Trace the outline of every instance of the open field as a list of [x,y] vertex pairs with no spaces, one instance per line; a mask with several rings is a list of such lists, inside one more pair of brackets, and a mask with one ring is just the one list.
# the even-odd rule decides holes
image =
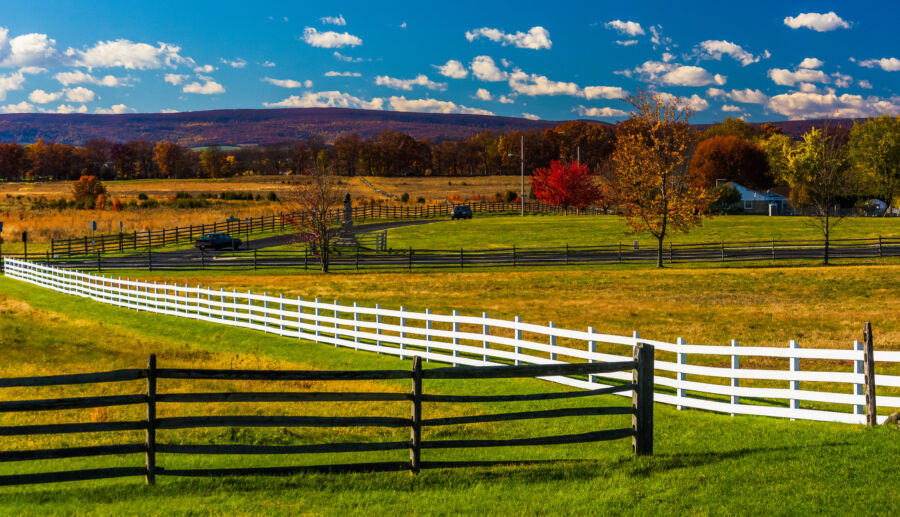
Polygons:
[[[652,513],[751,514],[771,512],[773,499],[785,514],[821,512],[844,514],[858,510],[859,501],[865,501],[870,514],[892,513],[896,500],[893,463],[882,460],[900,453],[897,430],[719,415],[657,406],[655,456],[633,459],[627,441],[510,451],[473,451],[457,453],[472,460],[502,457],[557,458],[563,461],[533,466],[477,468],[409,474],[301,475],[284,478],[160,479],[154,488],[137,479],[1,488],[0,512],[7,514],[104,514],[181,515],[203,513],[248,515],[289,514],[399,514],[494,513],[503,514],[590,513],[642,514]],[[0,278],[0,345],[11,352],[0,367],[0,376],[72,372],[142,365],[148,352],[157,352],[163,365],[258,368],[408,368],[408,362],[265,335],[251,331],[122,310]],[[204,443],[293,443],[323,439],[312,430],[265,431],[224,429],[190,436],[189,440]],[[445,382],[428,388],[433,393],[514,393],[561,389],[535,381],[493,381],[484,385]],[[797,287],[787,296],[828,295],[819,289],[844,289],[859,284],[859,273],[849,267],[845,276],[826,275],[820,283],[809,274],[790,275]],[[516,431],[534,436],[599,424],[599,419],[523,423]],[[449,286],[446,293],[424,292],[428,285],[413,281],[413,289],[403,294],[399,283],[383,295],[401,299],[442,300],[459,283],[450,275],[439,278]],[[351,295],[371,288],[372,275],[358,275],[352,285],[331,283],[317,287],[303,286],[304,295],[338,288]],[[91,460],[92,467],[142,463],[141,455]],[[28,467],[44,469],[85,467],[89,460],[66,460]],[[664,284],[683,284],[676,271],[667,281],[654,283],[664,299],[673,298],[675,289]],[[719,303],[741,288],[741,283],[727,282],[727,275],[712,278],[724,286]],[[224,457],[214,460],[221,466],[257,464],[265,459]],[[848,292],[848,303],[859,304],[872,280]],[[876,309],[874,300],[846,318],[871,317]],[[270,411],[298,413],[316,408],[275,404]],[[193,464],[190,459],[160,455],[160,465]],[[467,427],[469,433],[496,433],[499,429],[489,424]],[[639,295],[624,277],[617,280],[627,295]],[[826,296],[805,304],[811,310],[831,300]],[[583,298],[596,294],[599,286],[594,282]],[[381,403],[378,412],[391,415],[394,410]],[[460,408],[442,407],[446,414],[460,414]],[[5,426],[17,418],[8,414],[1,418]],[[335,438],[366,440],[352,433]],[[541,405],[528,403],[515,408],[536,409]],[[896,281],[888,280],[887,288],[896,293]],[[774,285],[781,289],[791,284],[787,279]],[[48,446],[35,438],[28,446]],[[17,464],[3,464],[6,473]],[[301,276],[293,288],[301,290]],[[469,306],[485,303],[470,299]],[[66,443],[77,444],[74,434]],[[22,394],[5,392],[5,398]],[[448,437],[465,431],[448,431]],[[425,459],[437,459],[431,451]]]

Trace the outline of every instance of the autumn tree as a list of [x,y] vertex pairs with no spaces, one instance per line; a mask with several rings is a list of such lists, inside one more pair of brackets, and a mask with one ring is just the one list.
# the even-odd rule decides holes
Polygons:
[[163,178],[174,178],[183,177],[183,171],[185,167],[185,162],[182,149],[178,144],[171,142],[158,142],[153,150],[153,159],[160,173]]
[[225,155],[221,152],[217,146],[211,146],[200,152],[200,171],[205,178],[219,178],[223,176],[223,169],[225,165]]
[[97,176],[90,175],[86,176],[82,176],[72,184],[72,193],[75,200],[81,202],[95,204],[100,196],[105,196],[107,191],[100,181]]
[[555,206],[562,206],[567,214],[569,207],[581,208],[590,206],[600,198],[600,189],[595,183],[593,175],[587,165],[580,165],[574,162],[552,161],[549,168],[537,168],[532,176],[532,188],[537,199],[544,203]]
[[900,117],[885,115],[877,118],[871,118],[863,123],[854,123],[849,139],[849,152],[853,165],[864,175],[868,188],[883,199],[889,207],[900,193]]
[[284,212],[302,214],[292,218],[291,223],[298,232],[297,242],[306,242],[319,260],[323,272],[329,272],[332,234],[330,228],[333,222],[333,210],[341,206],[343,196],[336,177],[326,168],[312,167],[306,174],[295,181],[283,198]]
[[13,142],[14,143],[0,143],[0,178],[10,181],[19,179],[23,176],[25,161],[25,151],[23,146]]
[[736,136],[717,136],[706,139],[699,143],[690,162],[690,174],[698,186],[708,188],[715,187],[717,179],[724,179],[735,182],[753,189],[764,189],[772,186],[772,178],[769,174],[769,167],[766,155],[760,147]]
[[556,144],[558,151],[558,159],[565,161],[577,161],[588,166],[592,171],[596,171],[604,161],[608,160],[615,147],[615,134],[606,126],[596,123],[578,120],[564,122],[553,128],[552,133],[557,135]]
[[751,140],[759,136],[760,130],[752,126],[742,119],[738,118],[727,117],[722,121],[711,126],[703,132],[702,138],[704,139],[716,137],[733,136],[746,140]]
[[702,215],[709,202],[708,191],[693,184],[688,172],[688,161],[694,142],[688,121],[692,111],[678,99],[668,99],[653,93],[640,90],[627,98],[633,107],[630,118],[619,126],[616,148],[613,157],[616,167],[616,184],[620,199],[626,210],[624,214],[632,233],[647,231],[658,240],[657,267],[663,267],[663,246],[665,238],[672,232],[687,232],[700,224]]

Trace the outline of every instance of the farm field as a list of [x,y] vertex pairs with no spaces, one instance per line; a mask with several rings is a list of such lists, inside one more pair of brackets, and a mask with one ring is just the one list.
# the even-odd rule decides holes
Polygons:
[[[853,512],[863,500],[871,513],[890,513],[895,503],[892,463],[881,459],[900,453],[898,432],[892,429],[720,415],[656,406],[655,456],[634,459],[626,441],[517,450],[471,451],[456,453],[467,459],[529,458],[562,460],[544,465],[424,471],[420,474],[299,475],[286,478],[159,479],[155,487],[144,486],[142,478],[0,488],[0,514],[105,514],[184,515],[198,512],[241,515],[415,513],[424,515],[454,513],[542,514],[551,513],[606,513],[644,515],[648,513],[751,514],[770,512],[773,499],[784,513],[811,513],[826,507],[837,514]],[[35,288],[20,282],[0,278],[0,345],[11,352],[0,367],[0,376],[15,376],[141,366],[150,352],[157,352],[161,365],[233,368],[408,368],[407,361],[279,338],[250,331],[124,310]],[[288,443],[323,437],[302,430],[261,432],[224,430],[190,436],[190,440],[206,443]],[[553,385],[521,380],[474,384],[428,383],[426,393],[517,393],[561,389]],[[528,436],[602,425],[594,419],[525,422],[514,430]],[[92,460],[91,467],[142,463],[142,455]],[[847,289],[861,276],[851,268],[844,279],[826,275],[823,284]],[[794,296],[816,294],[813,278],[800,276]],[[263,459],[222,457],[215,460],[219,466],[254,465]],[[847,314],[847,318],[872,317],[875,301]],[[192,459],[159,455],[160,465],[192,464]],[[848,293],[848,303],[860,303],[869,282]],[[426,416],[467,414],[452,404]],[[367,383],[361,390],[404,389],[391,383]],[[52,463],[57,468],[77,468],[87,465],[87,459]],[[490,434],[503,430],[483,423],[467,430]],[[379,436],[352,433],[338,439],[384,439]],[[315,410],[274,404],[273,412]],[[7,426],[17,418],[6,413],[0,420]],[[539,403],[525,403],[521,410],[542,408]],[[725,283],[725,298],[738,285]],[[30,467],[45,471],[54,468],[46,463]],[[30,446],[49,446],[48,442],[33,440]],[[426,294],[414,289],[404,298]],[[114,415],[95,414],[97,422]],[[454,286],[452,275],[447,277],[448,291]],[[378,412],[393,414],[384,403]],[[363,288],[366,275],[354,279]],[[38,423],[58,415],[40,415]],[[425,461],[439,455],[426,451]],[[164,389],[180,389],[174,382]],[[409,412],[405,403],[397,412]],[[6,474],[12,464],[0,466]],[[662,289],[663,298],[674,291]],[[886,286],[897,292],[892,280]],[[819,301],[805,304],[815,309]],[[65,442],[75,445],[74,435]]]

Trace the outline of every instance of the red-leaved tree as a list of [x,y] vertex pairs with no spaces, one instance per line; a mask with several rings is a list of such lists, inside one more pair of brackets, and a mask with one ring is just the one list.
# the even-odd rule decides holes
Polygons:
[[552,161],[549,168],[537,168],[532,176],[532,188],[537,199],[547,204],[555,206],[563,206],[567,213],[569,207],[581,208],[588,206],[600,199],[601,195],[600,188],[595,184],[593,175],[588,167],[571,162]]

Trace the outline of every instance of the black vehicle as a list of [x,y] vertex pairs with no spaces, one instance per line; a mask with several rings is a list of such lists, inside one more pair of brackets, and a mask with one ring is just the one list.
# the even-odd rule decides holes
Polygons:
[[473,212],[470,206],[464,205],[459,205],[454,207],[451,215],[451,219],[471,219],[473,216]]
[[211,249],[215,250],[224,249],[235,249],[239,248],[242,242],[240,239],[233,238],[227,234],[221,233],[212,233],[203,236],[195,241],[195,247],[203,249]]

